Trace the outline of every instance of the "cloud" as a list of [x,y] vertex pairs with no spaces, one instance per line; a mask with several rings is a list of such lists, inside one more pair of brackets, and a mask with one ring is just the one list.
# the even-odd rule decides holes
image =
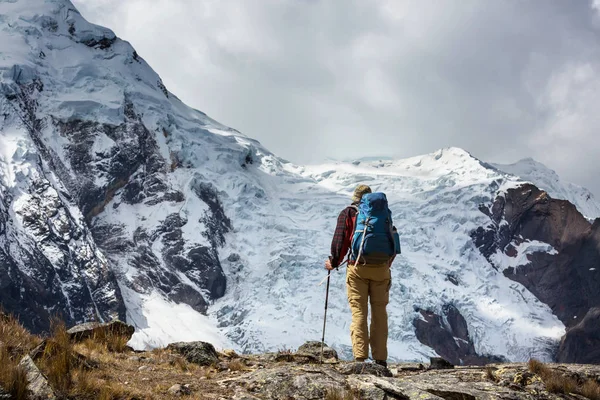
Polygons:
[[571,181],[592,188],[600,198],[600,181],[594,177],[600,155],[596,130],[599,125],[593,105],[600,90],[597,75],[600,65],[600,27],[597,0],[572,2],[553,0],[535,2],[456,0],[422,2],[395,0],[302,0],[249,2],[244,0],[74,0],[75,4],[90,21],[108,26],[131,43],[158,72],[170,90],[191,105],[257,139],[280,156],[300,163],[317,162],[327,157],[348,158],[371,155],[412,156],[447,146],[461,146],[486,161],[509,162],[531,155]]

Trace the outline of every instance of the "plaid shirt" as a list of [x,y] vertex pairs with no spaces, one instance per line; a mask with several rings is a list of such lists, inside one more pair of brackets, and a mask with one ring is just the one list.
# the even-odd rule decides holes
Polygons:
[[331,254],[330,259],[332,267],[337,268],[343,260],[351,246],[352,237],[354,233],[354,223],[357,212],[356,206],[354,205],[345,208],[339,215],[331,246]]

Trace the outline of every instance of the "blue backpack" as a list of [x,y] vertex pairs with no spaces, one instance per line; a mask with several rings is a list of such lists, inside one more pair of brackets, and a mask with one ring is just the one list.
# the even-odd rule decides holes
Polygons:
[[372,264],[381,264],[389,261],[392,257],[401,252],[398,233],[395,230],[392,219],[392,214],[388,207],[388,202],[385,193],[370,193],[363,196],[357,208],[357,213],[355,227],[355,231],[353,235],[351,247],[351,260],[359,263]]

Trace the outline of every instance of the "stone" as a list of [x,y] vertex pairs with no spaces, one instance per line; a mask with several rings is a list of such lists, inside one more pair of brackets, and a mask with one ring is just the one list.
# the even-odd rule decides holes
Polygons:
[[189,385],[187,385],[175,384],[168,389],[168,393],[175,396],[190,395],[192,392]]
[[39,369],[31,357],[27,355],[20,361],[19,365],[26,373],[28,384],[28,389],[31,393],[30,398],[34,400],[39,400],[56,399],[56,395],[49,384],[46,378]]
[[448,361],[442,358],[438,357],[431,357],[430,360],[429,370],[450,369],[454,369],[454,365],[452,364]]
[[371,375],[379,377],[392,377],[393,375],[390,370],[386,367],[374,363],[358,362],[352,362],[354,363],[343,364],[339,369],[340,372],[345,375]]
[[195,342],[181,342],[169,344],[167,347],[168,350],[178,353],[184,356],[188,362],[194,363],[203,366],[208,366],[216,364],[219,360],[218,355],[213,345],[206,342],[197,341]]
[[88,338],[100,337],[104,337],[111,334],[125,336],[129,342],[135,331],[134,327],[118,320],[115,320],[108,323],[90,322],[74,326],[67,331],[72,341],[80,342]]
[[[321,356],[321,349],[322,343],[317,341],[309,341],[299,347],[295,355],[298,356],[311,356],[317,359],[315,360],[320,360]],[[330,347],[325,344],[323,348],[323,359],[332,359],[339,360],[336,350]]]
[[223,353],[226,357],[231,358],[239,358],[239,356],[234,350],[230,349],[226,349],[222,351],[224,352]]

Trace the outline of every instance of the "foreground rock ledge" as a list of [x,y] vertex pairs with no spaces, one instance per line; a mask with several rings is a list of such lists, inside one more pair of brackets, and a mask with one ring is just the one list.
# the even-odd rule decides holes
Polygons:
[[[468,399],[584,399],[584,397],[573,394],[553,394],[548,392],[540,378],[529,372],[526,364],[498,364],[485,367],[458,367],[442,370],[407,368],[405,364],[394,364],[390,366],[393,377],[377,376],[370,374],[349,374],[351,363],[342,362],[337,365],[282,363],[270,364],[264,361],[263,368],[237,376],[219,380],[218,384],[231,389],[235,393],[233,398],[238,400],[261,399],[322,399],[333,393],[341,396],[329,398],[374,400],[397,399]],[[585,380],[590,378],[600,383],[600,366],[548,364],[549,367],[567,375]],[[251,356],[247,359],[261,358],[264,356]]]

